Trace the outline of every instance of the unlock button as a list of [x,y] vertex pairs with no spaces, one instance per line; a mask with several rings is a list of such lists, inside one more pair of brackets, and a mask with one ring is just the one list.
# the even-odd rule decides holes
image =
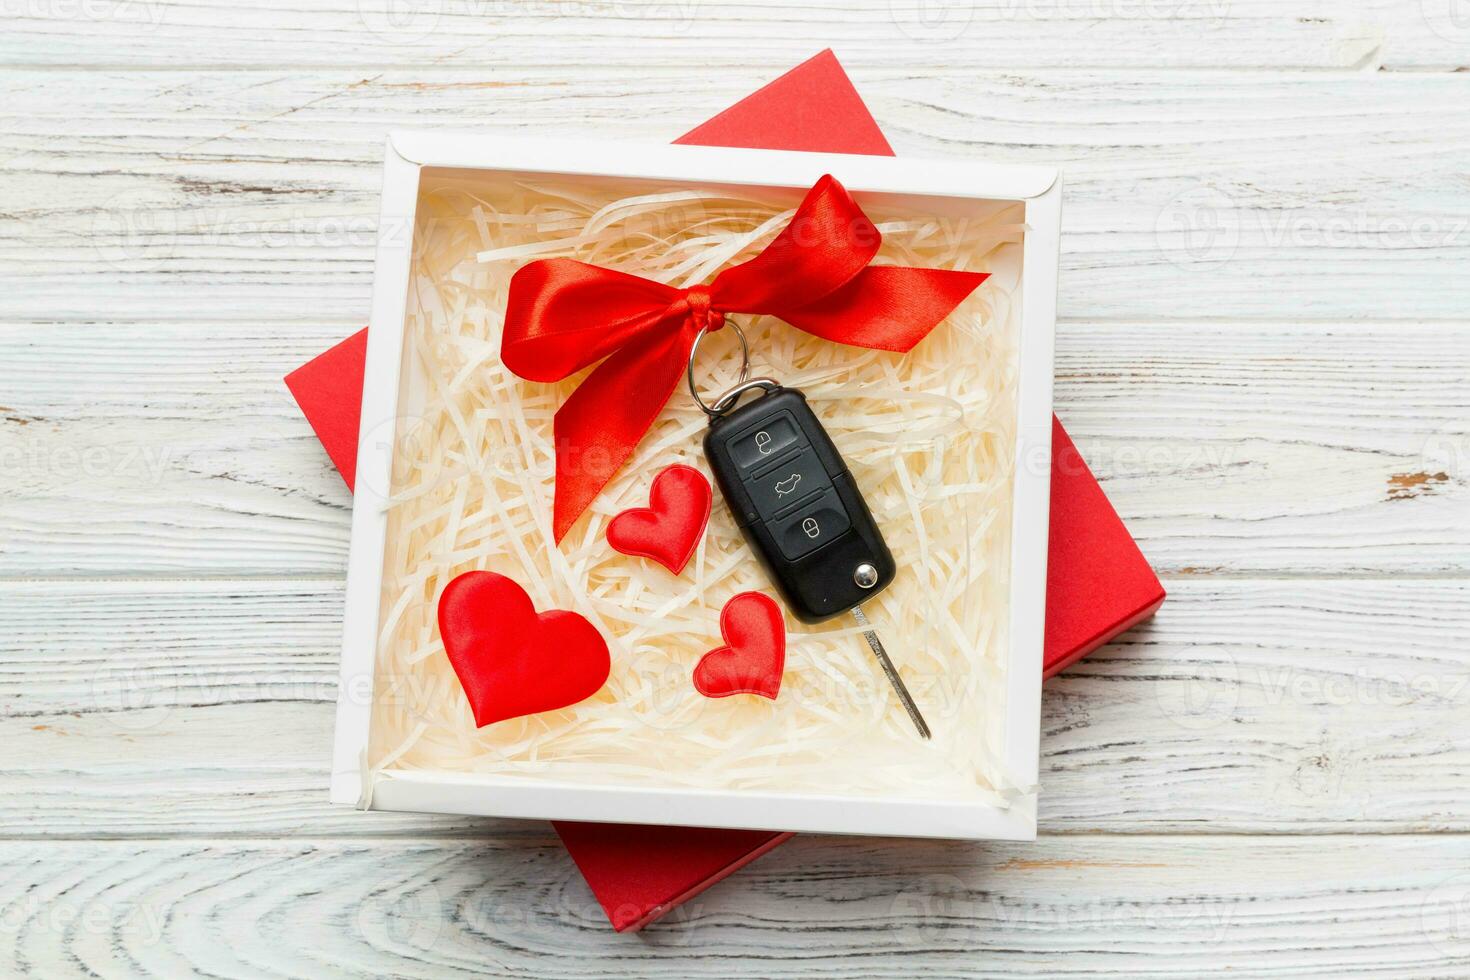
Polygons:
[[834,490],[829,489],[808,505],[791,514],[771,523],[772,532],[786,560],[795,560],[830,542],[849,528],[850,522],[838,496]]

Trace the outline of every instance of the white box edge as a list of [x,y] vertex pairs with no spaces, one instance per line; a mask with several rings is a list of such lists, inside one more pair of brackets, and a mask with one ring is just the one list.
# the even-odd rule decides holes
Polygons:
[[[409,274],[420,167],[397,153],[390,137],[385,146],[383,182],[366,357],[343,618],[343,635],[329,800],[334,803],[355,804],[364,797],[365,755],[369,744],[387,518],[385,495],[375,489],[389,487],[400,377]],[[387,384],[367,384],[367,378],[387,380]]]
[[[366,367],[356,476],[330,795],[331,803],[356,804],[369,798],[373,809],[457,813],[491,816],[884,835],[1027,840],[1035,838],[1049,497],[1052,373],[1059,242],[1060,182],[1055,168],[805,152],[514,138],[468,133],[407,131],[388,134]],[[380,771],[372,788],[365,785],[387,522],[386,504],[400,387],[408,277],[421,168],[541,170],[558,174],[678,180],[763,186],[804,187],[831,172],[854,192],[1023,201],[1029,229],[1023,249],[1021,354],[1012,524],[1007,676],[1007,730],[1002,750],[1008,769],[1028,785],[1006,809],[966,802],[858,800],[850,798],[481,780],[470,774]],[[566,816],[563,805],[596,800],[595,812]],[[496,786],[516,788],[510,795],[486,792]]]

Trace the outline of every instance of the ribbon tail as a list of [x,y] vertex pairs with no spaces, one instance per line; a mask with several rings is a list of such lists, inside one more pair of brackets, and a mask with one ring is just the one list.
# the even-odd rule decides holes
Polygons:
[[552,530],[558,544],[618,470],[626,463],[669,399],[685,370],[693,336],[680,326],[633,342],[606,359],[582,382],[555,414],[554,426],[556,469]]
[[841,288],[806,305],[771,312],[804,331],[833,342],[907,353],[989,277],[989,273],[888,266],[869,266]]

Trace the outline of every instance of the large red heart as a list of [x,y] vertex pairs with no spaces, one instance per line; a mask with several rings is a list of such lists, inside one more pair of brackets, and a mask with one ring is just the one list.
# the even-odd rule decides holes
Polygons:
[[777,698],[783,677],[786,639],[783,614],[776,602],[761,592],[745,592],[735,596],[726,603],[721,614],[721,634],[727,645],[707,652],[694,669],[693,679],[696,689],[707,697],[718,698],[742,693],[757,694],[772,700]]
[[519,584],[506,576],[486,571],[472,571],[456,577],[445,588],[438,602],[438,621],[446,652],[472,708],[477,726],[564,707],[588,698],[602,687],[611,671],[607,643],[592,623],[578,613],[556,609],[538,615],[529,596]]
[[607,528],[607,541],[614,550],[625,554],[650,558],[677,574],[681,573],[693,554],[711,514],[712,492],[709,481],[698,469],[682,464],[674,464],[661,471],[652,483],[649,507],[627,509],[616,515]]

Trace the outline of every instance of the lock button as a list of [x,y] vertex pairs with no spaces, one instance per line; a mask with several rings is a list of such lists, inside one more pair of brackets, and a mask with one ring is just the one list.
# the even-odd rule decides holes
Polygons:
[[784,413],[773,417],[764,424],[733,441],[730,447],[731,454],[736,464],[742,471],[749,472],[804,442],[791,416]]
[[850,528],[849,518],[835,490],[829,489],[819,497],[792,513],[771,523],[772,532],[786,560],[797,560],[835,539]]

